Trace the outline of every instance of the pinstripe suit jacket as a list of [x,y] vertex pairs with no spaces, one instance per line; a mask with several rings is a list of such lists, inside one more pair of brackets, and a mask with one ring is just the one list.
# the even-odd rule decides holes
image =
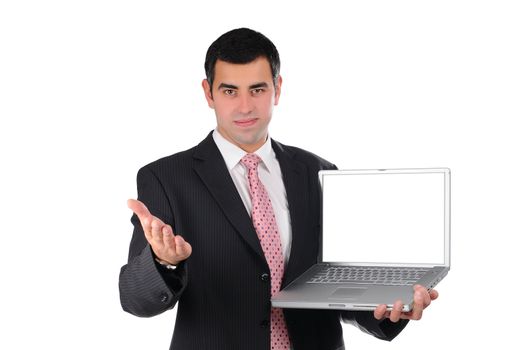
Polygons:
[[[186,350],[229,349],[270,349],[270,287],[269,270],[254,228],[211,133],[197,147],[155,161],[140,169],[137,176],[138,197],[149,209],[151,213],[170,225],[192,245],[193,254],[174,271],[168,271],[156,263],[137,216],[133,215],[131,220],[134,226],[127,264],[122,267],[119,279],[121,305],[125,311],[141,317],[151,317],[172,308],[179,302],[173,336],[170,349]],[[318,260],[320,229],[320,189],[317,176],[319,170],[335,168],[332,164],[306,151],[273,141],[272,145],[281,168],[290,211],[292,230],[292,245],[289,262],[285,271],[282,285],[286,285]],[[390,340],[398,334],[407,323],[403,321],[393,324],[387,320],[380,322],[374,319],[371,312],[349,312],[284,309],[285,317],[294,350],[328,350],[344,348],[340,321],[351,322],[361,329],[381,339]]]

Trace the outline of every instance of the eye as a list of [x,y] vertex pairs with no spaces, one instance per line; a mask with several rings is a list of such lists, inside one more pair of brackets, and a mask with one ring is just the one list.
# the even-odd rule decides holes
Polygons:
[[234,96],[236,93],[237,92],[233,89],[227,89],[223,90],[223,93],[228,96]]
[[265,90],[262,88],[256,88],[252,90],[252,94],[255,95],[262,94]]

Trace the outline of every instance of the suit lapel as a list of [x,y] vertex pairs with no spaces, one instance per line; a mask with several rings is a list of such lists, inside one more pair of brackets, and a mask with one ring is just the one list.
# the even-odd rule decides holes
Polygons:
[[[262,260],[267,265],[265,257],[251,220],[228,171],[225,162],[210,133],[196,148],[194,155],[194,169],[239,235]],[[294,152],[291,148],[285,147],[272,139],[272,145],[281,169],[289,207],[292,231],[292,245],[288,264],[284,274],[283,287],[289,282],[291,271],[294,267],[299,256],[298,251],[302,249],[302,233],[307,231],[306,223],[309,222],[309,191],[307,170],[304,164],[294,159]]]
[[251,220],[228,171],[225,162],[210,133],[207,138],[198,145],[194,154],[194,169],[222,210],[227,218],[234,227],[243,240],[245,240],[254,252],[259,255],[264,262],[267,262]]
[[272,145],[280,165],[284,184],[286,190],[291,222],[292,239],[291,250],[288,263],[283,278],[282,287],[289,283],[291,271],[293,270],[299,255],[298,251],[302,249],[302,234],[308,231],[305,223],[309,222],[308,218],[309,212],[308,208],[309,202],[309,191],[307,169],[304,164],[299,162],[294,159],[294,152],[291,148],[287,148],[272,139]]

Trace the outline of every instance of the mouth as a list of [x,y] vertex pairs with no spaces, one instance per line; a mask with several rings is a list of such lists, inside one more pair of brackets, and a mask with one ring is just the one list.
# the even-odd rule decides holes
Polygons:
[[246,119],[236,120],[234,121],[235,125],[242,127],[248,127],[253,125],[257,122],[258,118],[250,118]]

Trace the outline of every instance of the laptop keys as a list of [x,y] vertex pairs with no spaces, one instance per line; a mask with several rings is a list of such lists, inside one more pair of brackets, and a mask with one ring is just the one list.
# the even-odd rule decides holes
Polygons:
[[428,269],[424,268],[370,267],[351,267],[344,266],[340,267],[328,267],[320,271],[316,274],[306,283],[345,283],[366,284],[389,285],[413,285],[427,273]]

